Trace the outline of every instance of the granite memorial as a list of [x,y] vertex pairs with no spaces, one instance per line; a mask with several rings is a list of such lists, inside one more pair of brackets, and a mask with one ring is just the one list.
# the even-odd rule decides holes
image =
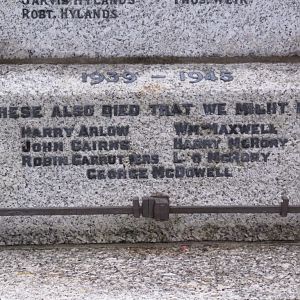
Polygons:
[[[300,119],[300,71],[298,62],[255,63],[215,64],[214,57],[286,57],[298,55],[300,50],[300,1],[214,0],[134,1],[33,0],[11,1],[1,0],[0,77],[0,179],[2,208],[124,206],[130,204],[133,198],[160,193],[170,196],[171,205],[279,205],[283,197],[288,198],[292,205],[300,205],[300,153],[299,149]],[[300,237],[300,215],[290,214],[285,218],[276,215],[172,215],[167,223],[148,219],[135,219],[130,216],[88,216],[0,217],[0,244],[91,243],[200,240],[296,240]],[[165,64],[100,64],[102,58],[126,60],[133,57],[147,58],[160,57],[211,58],[211,63]],[[69,64],[69,60],[74,58],[87,62],[99,59],[99,63]],[[65,64],[46,64],[55,59]],[[34,64],[17,64],[27,61]]]
[[187,0],[69,0],[1,0],[0,19],[1,38],[0,43],[0,58],[8,60],[19,59],[56,58],[113,58],[148,57],[197,57],[284,56],[299,55],[300,43],[299,33],[300,21],[300,4],[298,0]]

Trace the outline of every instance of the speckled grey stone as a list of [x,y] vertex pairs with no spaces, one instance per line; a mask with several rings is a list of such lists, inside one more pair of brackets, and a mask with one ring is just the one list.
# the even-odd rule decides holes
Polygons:
[[43,299],[69,299],[134,300],[138,299],[147,300],[157,299],[168,300],[186,299],[217,300],[229,299],[236,300],[300,300],[300,244],[237,244],[227,243],[223,244],[203,243],[205,244],[169,245],[139,245],[134,247],[126,245],[119,247],[114,246],[35,248],[0,249],[0,300]]
[[[296,107],[299,101],[300,81],[299,65],[290,64],[245,64],[241,65],[165,65],[149,66],[127,65],[42,66],[36,65],[0,66],[0,107],[17,106],[41,106],[42,118],[0,118],[0,171],[1,207],[34,207],[69,206],[130,205],[133,197],[144,197],[158,192],[169,194],[172,205],[279,205],[283,196],[287,196],[293,205],[299,205],[300,197],[299,171],[300,167],[299,150],[299,114]],[[83,243],[202,240],[300,240],[299,215],[291,215],[286,218],[275,215],[224,215],[180,216],[172,215],[170,221],[164,223],[146,219],[135,219],[131,216],[45,217],[0,217],[0,244],[13,244]],[[174,169],[173,155],[174,151],[187,162],[175,165],[193,168],[204,168],[219,167],[223,173],[226,167],[233,177],[153,178],[151,171],[155,164],[133,165],[128,160],[128,154],[147,154],[160,156],[158,165]],[[259,154],[260,162],[240,162],[224,163],[208,162],[207,157],[209,151],[229,152],[228,138],[288,139],[284,145],[270,148],[235,149],[236,154],[253,152]],[[213,135],[211,131],[203,131],[203,135],[177,136],[174,125],[179,122],[189,122],[193,124],[272,124],[278,133],[227,134]],[[76,151],[71,149],[71,140],[97,141],[121,140],[130,141],[130,150],[96,151]],[[87,169],[105,170],[116,169],[127,170],[135,168],[146,168],[148,179],[87,179]],[[269,102],[288,103],[284,113],[247,115],[236,115],[236,103],[252,103],[264,105]],[[78,137],[82,125],[95,126],[129,126],[129,134],[124,137]],[[49,128],[75,127],[71,137],[53,138],[21,138],[22,127],[39,128]],[[104,74],[112,70],[122,75],[125,70],[136,75],[138,80],[126,84],[123,77],[117,82],[107,82],[91,85],[90,77],[83,83],[81,73],[90,74],[96,70]],[[111,165],[91,165],[75,166],[70,163],[73,154],[86,156],[97,155],[124,155],[123,162]],[[208,138],[221,139],[219,149],[174,150],[173,139],[180,138],[193,140]],[[53,106],[94,105],[94,117],[51,117]],[[176,105],[193,104],[190,115],[163,116],[152,115],[149,106],[155,104]],[[22,155],[35,157],[68,156],[69,165],[32,167],[26,162],[22,167]],[[48,153],[33,152],[27,153],[21,150],[27,140],[33,143],[45,141],[63,143],[64,151]],[[111,118],[102,115],[103,105],[140,105],[139,116],[115,116]],[[211,70],[215,71],[216,81],[205,80],[192,84],[185,73],[183,82],[178,73],[182,71],[200,71],[204,74]],[[227,115],[204,115],[203,104],[214,103],[227,103]],[[195,152],[202,154],[202,162],[198,164],[190,160]],[[262,153],[271,153],[266,162],[262,160]],[[167,76],[153,79],[153,75]],[[225,70],[232,75],[224,75]],[[223,71],[223,80],[219,79]]]
[[[300,4],[298,0],[197,0],[198,4],[182,4],[183,0],[178,0],[178,4],[173,0],[123,0],[127,4],[108,5],[94,4],[92,0],[83,0],[81,6],[78,0],[61,1],[57,0],[53,5],[50,0],[0,0],[0,58],[4,59],[51,58],[69,58],[78,57],[101,58],[132,57],[203,57],[268,56],[281,56],[300,55]],[[100,14],[100,18],[94,18],[94,9]],[[108,18],[103,17],[103,10],[110,11],[104,13]]]

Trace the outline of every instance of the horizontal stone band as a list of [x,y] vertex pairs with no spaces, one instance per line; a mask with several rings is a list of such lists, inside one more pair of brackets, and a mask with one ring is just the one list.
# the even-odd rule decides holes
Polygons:
[[299,55],[300,47],[299,35],[300,5],[299,1],[291,0],[186,0],[164,0],[160,1],[152,0],[145,1],[129,0],[116,1],[72,0],[25,0],[19,1],[1,0],[0,21],[0,58],[5,59],[51,58],[67,58],[76,57],[80,58],[153,57],[202,57],[283,56]]
[[[279,205],[283,196],[289,199],[291,205],[299,205],[300,200],[299,163],[300,70],[296,64],[250,64],[216,65],[199,64],[195,65],[82,65],[64,66],[44,65],[0,66],[0,167],[1,208],[127,206],[132,198],[149,196],[156,193],[168,195],[173,206],[228,206],[232,205],[265,206]],[[245,230],[256,239],[258,235],[256,228],[266,222],[276,237],[285,232],[285,238],[294,238],[298,230],[286,231],[282,228],[299,228],[299,219],[290,215],[283,220],[279,217],[247,216],[239,217],[223,216],[221,221],[219,216],[181,217],[187,228],[206,228],[206,234],[197,231],[183,234],[184,239],[192,235],[198,239],[208,235],[213,239],[215,235],[210,229],[226,220],[226,226],[244,226]],[[121,228],[128,227],[146,232],[143,240],[149,240],[152,231],[145,230],[145,223],[124,216],[121,222],[99,216],[89,219],[98,224],[97,241],[118,241]],[[174,240],[172,236],[181,233],[172,215],[166,240]],[[18,219],[0,219],[4,229],[7,221],[17,234],[22,229]],[[69,219],[64,226],[69,227],[77,221]],[[1,241],[9,240],[14,244],[15,239],[4,236]],[[82,221],[82,231],[88,227],[86,221]],[[103,226],[110,227],[111,237]],[[231,234],[237,238],[236,233],[226,233],[223,238]],[[140,237],[136,235],[131,238],[137,241]],[[43,227],[52,222],[48,220]]]

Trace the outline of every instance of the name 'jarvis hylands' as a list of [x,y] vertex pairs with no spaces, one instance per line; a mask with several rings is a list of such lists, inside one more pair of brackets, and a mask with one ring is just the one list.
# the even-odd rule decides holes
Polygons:
[[[22,0],[21,4],[28,6],[22,10],[22,15],[23,19],[54,19],[58,17],[62,19],[114,19],[118,17],[117,9],[110,9],[108,5],[114,5],[135,4],[135,0]],[[62,6],[57,14],[53,9],[37,9],[35,8],[40,5],[46,6]],[[83,10],[84,5],[93,5],[95,8],[84,8]],[[33,9],[29,9],[28,5],[32,5]],[[100,8],[100,6],[104,5],[104,8]]]

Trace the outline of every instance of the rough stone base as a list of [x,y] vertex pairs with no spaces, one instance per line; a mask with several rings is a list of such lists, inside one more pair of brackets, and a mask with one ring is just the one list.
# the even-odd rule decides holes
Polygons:
[[0,248],[0,280],[1,300],[18,300],[24,299],[37,300],[42,299],[57,300],[64,299],[81,300],[85,299],[118,300],[186,299],[191,300],[221,300],[225,299],[240,300],[248,299],[255,300],[300,300],[300,279],[299,266],[300,244],[279,244],[211,243],[195,244],[188,244],[141,245],[135,246],[98,246],[31,248]]
[[61,217],[1,217],[0,222],[1,226],[0,245],[36,244],[68,244],[107,243],[119,243],[128,242],[132,243],[143,242],[158,242],[201,241],[277,241],[300,240],[300,223],[299,216],[295,215],[290,215],[286,219],[276,215],[272,216],[236,215],[232,216],[226,215],[195,216],[172,216],[170,220],[166,222],[157,222],[153,220],[143,219],[135,219],[132,217],[108,216],[104,217],[90,216],[75,217],[71,216]]

